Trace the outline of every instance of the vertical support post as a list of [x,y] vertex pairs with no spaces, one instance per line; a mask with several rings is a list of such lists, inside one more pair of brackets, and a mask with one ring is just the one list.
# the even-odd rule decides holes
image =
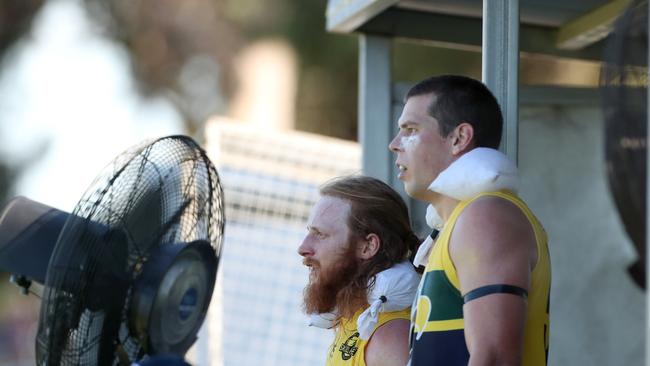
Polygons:
[[500,149],[505,153],[516,163],[518,151],[518,83],[519,49],[519,0],[483,0],[482,69],[482,75],[483,81],[493,93],[500,104],[504,118],[504,127]]
[[[646,142],[646,203],[646,215],[645,220],[646,234],[645,238],[646,254],[646,268],[646,301],[645,322],[646,326],[645,337],[645,365],[650,366],[650,288],[650,251],[648,247],[650,243],[650,179],[647,178],[650,177],[650,149],[647,144],[650,140],[650,107],[650,93],[647,93],[646,110],[647,125]],[[648,14],[647,21],[648,31],[650,34],[650,6],[647,7]],[[650,46],[646,51],[648,54],[647,63],[650,70]]]
[[392,91],[391,78],[391,39],[385,37],[366,35],[361,34],[359,38],[359,99],[358,120],[359,126],[358,133],[359,141],[362,146],[362,168],[364,174],[377,178],[385,182],[389,182],[391,175],[394,175],[394,168],[393,159],[388,149],[388,145],[392,138],[392,119],[391,108],[392,104],[391,95]]

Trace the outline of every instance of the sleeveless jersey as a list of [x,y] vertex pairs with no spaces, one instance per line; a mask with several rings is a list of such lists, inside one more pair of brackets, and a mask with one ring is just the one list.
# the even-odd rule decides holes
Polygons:
[[551,272],[546,233],[539,222],[522,200],[509,191],[482,193],[473,198],[459,203],[450,216],[432,249],[414,303],[411,321],[411,355],[410,366],[446,366],[467,365],[469,357],[464,335],[463,300],[455,267],[449,254],[449,240],[458,217],[471,202],[482,196],[494,196],[502,198],[516,205],[530,222],[535,234],[538,258],[531,275],[531,282],[528,290],[527,309],[523,347],[522,366],[541,366],[547,364],[549,329],[549,304]]
[[[369,341],[363,340],[359,338],[359,333],[357,330],[357,320],[360,315],[366,308],[362,308],[356,312],[352,318],[348,319],[341,319],[340,323],[337,327],[335,338],[328,352],[326,363],[327,366],[365,366],[365,349]],[[408,308],[400,311],[380,313],[378,321],[375,330],[389,321],[397,319],[402,319],[409,320],[412,309]]]

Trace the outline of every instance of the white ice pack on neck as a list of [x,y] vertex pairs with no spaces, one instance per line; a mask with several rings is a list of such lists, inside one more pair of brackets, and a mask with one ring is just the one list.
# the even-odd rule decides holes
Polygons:
[[[361,313],[357,320],[357,325],[360,339],[368,340],[373,333],[378,322],[379,314],[383,312],[389,312],[403,310],[411,306],[416,293],[420,278],[411,263],[404,261],[378,273],[375,277],[374,283],[368,293],[368,302],[370,305],[365,311]],[[308,325],[322,328],[329,329],[335,326],[337,317],[336,313],[325,313],[321,314],[311,314]]]
[[[519,187],[519,179],[517,167],[505,154],[495,149],[479,147],[467,152],[443,170],[429,186],[428,190],[459,200],[467,200],[481,193],[502,190],[509,190],[516,193]],[[429,226],[440,230],[444,224],[440,216],[433,206],[429,205],[427,209],[426,219]]]
[[[481,193],[503,190],[509,190],[516,193],[519,188],[519,177],[516,165],[503,153],[495,149],[480,147],[467,152],[443,170],[427,189],[461,201],[472,198]],[[426,265],[433,242],[428,236],[425,241],[420,245],[414,261],[415,266]],[[439,230],[445,225],[434,206],[428,205],[426,215],[426,222],[432,228]]]
[[334,326],[337,317],[336,312],[331,312],[329,313],[310,314],[308,322],[308,326],[314,326],[320,328],[326,329],[330,329]]
[[364,340],[368,340],[374,331],[379,319],[379,313],[384,312],[392,312],[406,309],[412,305],[420,281],[420,277],[411,263],[405,261],[395,265],[390,268],[378,273],[376,276],[374,284],[369,291],[368,296],[368,303],[371,305],[358,317],[357,322],[359,337]]
[[427,189],[460,200],[469,199],[481,193],[507,189],[516,192],[519,187],[519,179],[517,167],[505,154],[495,149],[479,147],[467,152],[442,171]]

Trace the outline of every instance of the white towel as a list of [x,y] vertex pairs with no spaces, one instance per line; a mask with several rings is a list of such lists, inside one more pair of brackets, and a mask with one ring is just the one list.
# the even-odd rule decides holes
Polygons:
[[504,154],[498,150],[487,148],[476,148],[463,155],[442,171],[430,185],[428,189],[459,200],[469,199],[481,193],[506,189],[516,192],[519,187],[519,178],[516,165]]
[[331,329],[335,324],[337,316],[335,312],[330,313],[310,314],[308,322],[308,326],[314,326],[320,328],[327,329]]
[[[368,340],[374,331],[377,324],[380,313],[403,310],[411,306],[415,297],[420,279],[419,275],[415,270],[412,264],[406,260],[378,273],[375,277],[374,285],[369,289],[368,296],[368,302],[370,305],[365,311],[361,313],[357,320],[357,325],[360,339]],[[311,314],[309,320],[308,325],[327,329],[331,329],[335,324],[337,316],[335,313]]]
[[384,312],[391,312],[403,310],[411,306],[415,297],[420,280],[420,277],[411,263],[405,261],[395,265],[392,267],[377,274],[374,284],[369,292],[368,297],[369,308],[362,312],[357,321],[358,330],[360,339],[368,340],[374,331],[378,321],[379,313]]
[[[507,189],[516,193],[519,187],[519,179],[517,167],[505,154],[495,149],[481,147],[471,150],[452,163],[444,170],[439,175],[430,185],[428,189],[459,200],[466,200],[472,198],[481,193]],[[431,237],[427,237],[419,247],[413,262],[415,266],[426,266],[434,242]],[[444,223],[434,206],[428,205],[426,213],[426,223],[433,229],[442,230]]]

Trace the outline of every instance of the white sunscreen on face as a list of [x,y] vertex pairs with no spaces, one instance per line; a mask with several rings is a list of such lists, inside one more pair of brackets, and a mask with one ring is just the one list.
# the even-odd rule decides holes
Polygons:
[[416,145],[419,141],[420,140],[419,136],[403,136],[400,142],[403,149],[409,149],[414,145]]

